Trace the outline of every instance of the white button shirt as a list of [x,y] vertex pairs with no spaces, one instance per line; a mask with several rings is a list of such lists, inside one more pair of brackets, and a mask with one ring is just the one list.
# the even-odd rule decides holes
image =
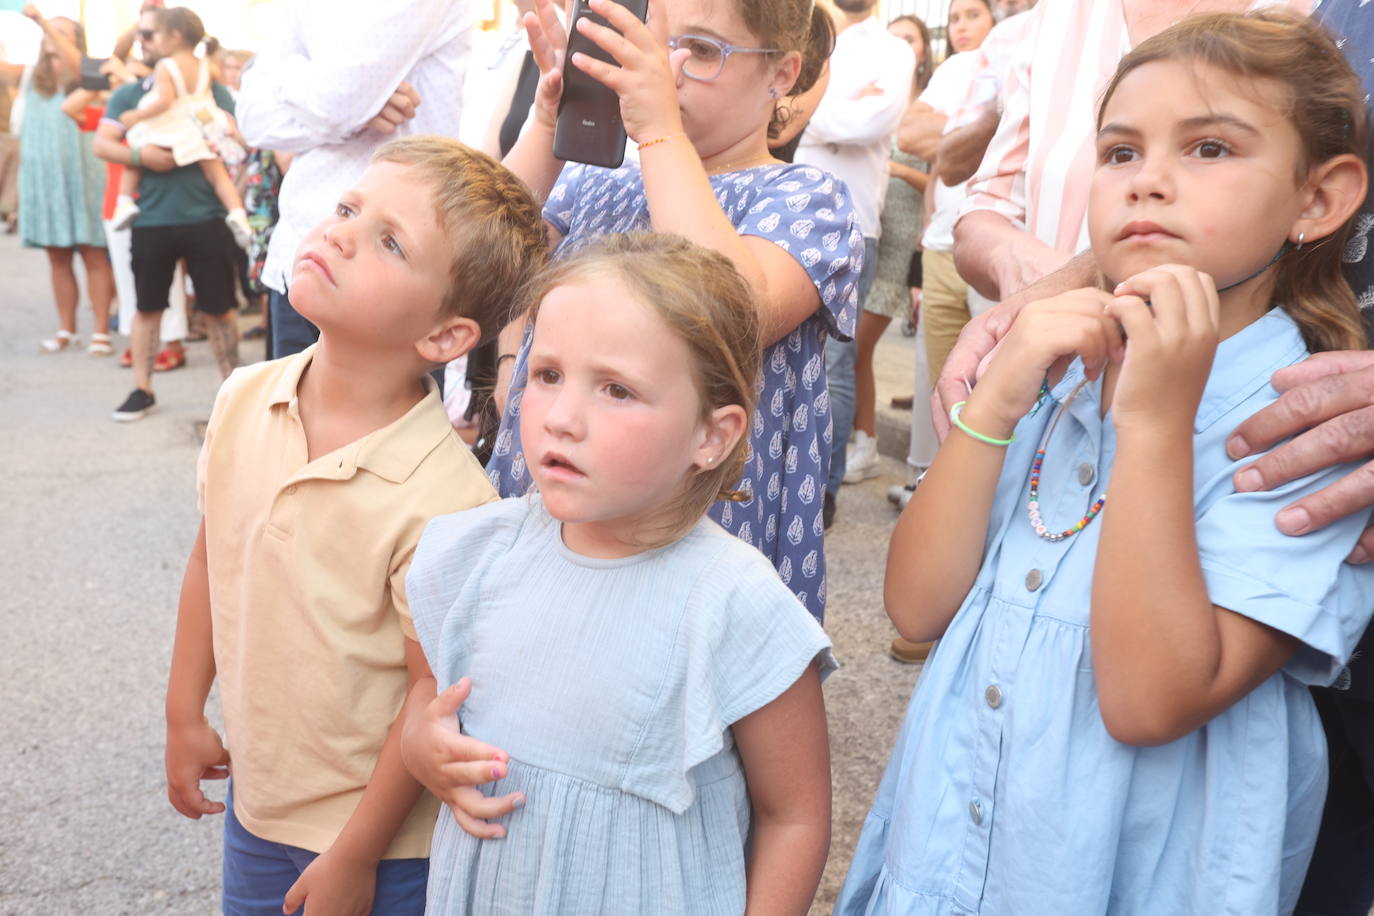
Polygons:
[[[469,0],[388,0],[384,3],[355,0],[298,0],[278,5],[282,15],[273,39],[244,74],[236,115],[241,131],[251,146],[297,153],[286,175],[279,198],[280,220],[272,236],[262,281],[276,291],[285,293],[295,252],[306,233],[331,211],[342,192],[358,179],[375,149],[393,136],[420,134],[458,135],[463,83],[474,28],[480,16]],[[415,117],[389,136],[365,128],[403,80],[413,85],[422,100]]]
[[[880,238],[880,214],[888,183],[887,164],[897,126],[911,99],[916,58],[908,45],[891,34],[875,19],[869,19],[841,31],[830,59],[831,78],[821,102],[802,135],[794,161],[817,166],[843,179],[849,190],[865,238]],[[880,94],[859,94],[871,83],[875,82]]]

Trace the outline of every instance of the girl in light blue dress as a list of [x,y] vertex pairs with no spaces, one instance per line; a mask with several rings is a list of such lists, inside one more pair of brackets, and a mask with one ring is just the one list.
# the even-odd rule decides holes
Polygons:
[[[528,16],[532,49],[542,74],[530,123],[504,161],[541,199],[557,259],[601,234],[649,230],[679,234],[729,257],[753,289],[763,331],[763,359],[755,383],[759,396],[747,436],[751,451],[736,487],[749,498],[715,506],[710,513],[721,526],[764,553],[807,610],[822,620],[826,597],[823,509],[832,432],[822,344],[827,334],[847,341],[854,332],[863,241],[845,183],[819,168],[775,160],[767,143],[785,121],[790,97],[811,88],[834,43],[830,19],[812,0],[727,0],[711,3],[649,2],[647,26],[613,0],[591,0],[590,6],[626,37],[592,25],[584,33],[615,59],[614,65],[576,55],[570,63],[618,92],[625,129],[638,144],[637,161],[612,169],[559,161],[553,154],[554,127],[562,88],[564,32],[549,2],[539,0],[539,24]],[[528,341],[518,323],[502,336],[499,370],[510,391],[487,471],[501,496],[521,495],[532,482],[520,434],[520,413],[526,380]]]
[[1123,59],[1103,98],[1088,219],[1093,252],[1111,291],[1083,289],[1031,304],[1019,316],[965,402],[951,410],[954,428],[893,533],[885,591],[888,613],[907,640],[940,639],[919,683],[836,906],[839,914],[1155,915],[1292,913],[1316,836],[1326,782],[1325,742],[1307,686],[1336,681],[1374,607],[1374,567],[1344,564],[1366,521],[1355,517],[1298,538],[1285,537],[1274,526],[1279,508],[1349,472],[1348,467],[1319,472],[1271,492],[1237,492],[1224,440],[1237,423],[1277,399],[1270,376],[1315,351],[1364,347],[1357,306],[1339,264],[1352,215],[1365,195],[1366,112],[1361,86],[1320,26],[1277,13],[1190,18],[1140,45]]
[[[553,268],[537,297],[521,426],[529,469],[538,491],[432,521],[420,540],[406,584],[414,626],[438,685],[421,682],[415,695],[445,693],[407,714],[403,754],[414,775],[452,807],[435,824],[426,911],[433,914],[626,914],[737,914],[765,904],[771,913],[806,914],[824,864],[829,841],[830,777],[820,678],[834,666],[824,633],[760,553],[703,516],[718,499],[737,500],[759,359],[757,310],[749,289],[727,259],[671,235],[612,236]],[[454,742],[481,745],[475,763],[444,759]],[[462,703],[462,735],[452,716]],[[474,820],[501,813],[494,825]]]

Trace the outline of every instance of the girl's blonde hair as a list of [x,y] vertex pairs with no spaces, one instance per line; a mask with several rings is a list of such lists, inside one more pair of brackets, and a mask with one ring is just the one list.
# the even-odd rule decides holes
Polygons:
[[553,262],[532,286],[530,321],[536,325],[540,303],[553,289],[575,283],[607,279],[623,284],[635,300],[650,308],[689,349],[704,421],[719,407],[739,404],[745,411],[745,431],[731,451],[715,463],[694,472],[673,507],[671,522],[643,543],[647,547],[663,546],[685,535],[717,500],[746,501],[751,494],[734,489],[742,474],[749,451],[748,438],[757,396],[757,381],[761,358],[761,340],[756,303],[751,290],[728,258],[673,234],[643,233],[601,235],[565,259]]
[[[1295,181],[1304,182],[1312,168],[1346,153],[1365,159],[1368,120],[1361,83],[1328,33],[1313,21],[1287,12],[1265,10],[1244,14],[1216,14],[1191,17],[1149,39],[1125,56],[1104,92],[1096,121],[1100,128],[1107,103],[1128,73],[1155,61],[1186,61],[1206,64],[1246,80],[1269,80],[1287,90],[1285,115],[1295,127],[1302,148]],[[1274,298],[1297,323],[1310,351],[1361,349],[1367,345],[1355,296],[1344,277],[1341,264],[1353,221],[1348,221],[1329,237],[1286,251],[1275,266]]]

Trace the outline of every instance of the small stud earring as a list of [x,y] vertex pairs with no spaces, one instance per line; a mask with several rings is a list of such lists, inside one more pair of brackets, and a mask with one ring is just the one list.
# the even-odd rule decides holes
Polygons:
[[713,464],[716,459],[713,455],[712,457],[708,457],[707,462],[708,460],[708,464]]
[[770,95],[775,102],[779,99],[779,94],[776,88],[770,87],[769,91]]
[[1305,232],[1300,231],[1298,235],[1298,239],[1297,244],[1295,250],[1300,251],[1303,247],[1305,239]]

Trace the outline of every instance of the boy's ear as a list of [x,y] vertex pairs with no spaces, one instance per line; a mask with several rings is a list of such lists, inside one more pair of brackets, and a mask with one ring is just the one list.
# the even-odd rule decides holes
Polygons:
[[1345,154],[1331,159],[1313,169],[1308,180],[1309,201],[1290,230],[1289,240],[1295,244],[1299,241],[1299,232],[1303,233],[1306,243],[1327,237],[1338,230],[1354,215],[1365,198],[1368,184],[1367,171],[1363,160],[1351,154]]
[[727,458],[747,428],[748,418],[742,405],[727,405],[715,409],[703,425],[702,432],[694,462],[697,467],[703,470],[714,467]]
[[444,320],[433,328],[428,335],[416,342],[416,350],[422,358],[431,363],[440,364],[447,363],[469,352],[479,341],[481,334],[479,325],[471,318],[456,316]]

